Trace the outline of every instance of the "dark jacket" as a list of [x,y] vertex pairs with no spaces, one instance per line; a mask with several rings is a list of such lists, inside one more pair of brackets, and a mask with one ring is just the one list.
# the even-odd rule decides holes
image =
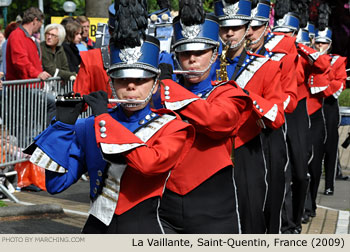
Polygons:
[[43,69],[54,77],[57,68],[59,71],[57,75],[58,76],[65,80],[69,80],[70,76],[75,75],[77,74],[71,71],[70,70],[68,64],[67,58],[64,50],[62,46],[57,46],[55,52],[52,51],[51,48],[46,45],[45,41],[44,41],[40,43],[40,44],[42,52],[42,59]]
[[79,50],[78,49],[74,43],[65,41],[62,45],[66,54],[70,71],[77,73],[78,73],[80,62],[81,64],[81,59],[79,54]]

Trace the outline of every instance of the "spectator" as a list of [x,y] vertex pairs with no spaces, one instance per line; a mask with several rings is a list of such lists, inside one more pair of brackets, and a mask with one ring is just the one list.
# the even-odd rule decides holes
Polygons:
[[5,79],[6,73],[6,56],[7,40],[12,31],[14,31],[19,25],[19,23],[15,22],[10,22],[5,29],[4,36],[5,36],[5,40],[1,47],[2,55],[3,60],[2,60],[0,68],[0,72],[4,73],[3,74],[3,79]]
[[80,54],[79,56],[79,51],[76,45],[80,43],[81,39],[81,36],[82,28],[79,22],[75,21],[69,21],[66,25],[65,27],[66,31],[66,39],[62,44],[66,54],[70,71],[73,72],[77,73],[78,72],[81,61]]
[[78,16],[77,19],[78,23],[79,21],[82,27],[82,39],[81,43],[89,50],[94,48],[95,46],[95,45],[94,41],[89,38],[90,24],[90,20],[85,16]]
[[[9,80],[32,79],[38,78],[42,80],[48,79],[51,75],[43,70],[42,66],[40,45],[32,35],[39,31],[44,19],[44,15],[38,8],[30,7],[23,14],[22,24],[11,33],[8,39],[6,51],[6,79]],[[36,109],[45,108],[47,114],[45,123],[48,125],[56,112],[55,98],[51,93],[47,93],[42,89],[45,83],[39,83],[39,85],[28,85],[26,90],[18,92],[15,100],[9,100],[8,108],[19,109],[25,108],[26,109],[33,106],[30,99],[26,99],[24,104],[18,105],[23,96],[28,97],[32,97],[33,101],[38,101],[34,104]],[[13,125],[17,127],[15,132],[18,139],[25,139],[30,140],[32,136],[23,133],[31,127],[29,122],[24,122],[19,119],[14,119]],[[23,114],[26,110],[22,110]],[[14,130],[13,128],[8,130]]]
[[38,8],[32,7],[24,12],[22,23],[17,29],[12,32],[8,39],[6,54],[6,80],[12,80],[38,78],[44,80],[52,76],[43,70],[42,67],[40,46],[32,36],[35,33],[39,31],[44,18],[44,15]]
[[60,24],[65,28],[66,28],[66,24],[69,22],[76,21],[76,19],[74,17],[71,16],[63,18]]
[[76,73],[69,71],[68,61],[64,50],[62,46],[61,46],[64,40],[66,35],[65,30],[63,26],[59,24],[51,24],[46,27],[44,32],[45,36],[45,41],[41,41],[42,58],[43,66],[44,70],[53,76],[58,76],[65,80],[75,80]]

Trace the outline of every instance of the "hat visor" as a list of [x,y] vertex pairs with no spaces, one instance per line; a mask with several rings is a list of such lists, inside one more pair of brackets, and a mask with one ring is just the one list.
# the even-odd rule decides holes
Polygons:
[[331,43],[332,41],[328,38],[320,37],[316,37],[315,42],[316,43]]
[[271,30],[274,32],[277,32],[288,33],[296,31],[296,29],[294,29],[287,27],[275,27]]
[[209,49],[214,48],[214,45],[203,43],[181,43],[183,44],[174,45],[174,49],[178,54],[178,52],[193,51],[200,51]]
[[114,79],[127,78],[154,78],[156,75],[156,73],[146,70],[142,69],[132,68],[117,68],[112,66],[108,71],[109,76]]
[[220,20],[219,23],[220,27],[226,27],[237,26],[241,26],[246,24],[251,21],[250,20],[238,19],[227,19],[223,20]]
[[266,23],[269,21],[254,20],[252,20],[250,24],[250,26],[254,27],[266,25]]

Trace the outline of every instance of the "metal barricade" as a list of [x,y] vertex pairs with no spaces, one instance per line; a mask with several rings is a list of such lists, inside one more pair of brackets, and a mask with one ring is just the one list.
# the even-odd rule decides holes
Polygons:
[[350,107],[340,107],[341,123],[340,122],[339,133],[339,158],[341,166],[343,170],[350,170],[350,146],[346,148],[342,147],[342,145],[344,142],[348,137],[350,133]]
[[[21,151],[32,142],[34,137],[41,133],[49,124],[52,118],[55,114],[55,97],[59,94],[67,93],[73,90],[73,82],[64,82],[59,77],[55,77],[42,81],[39,79],[33,79],[9,81],[2,82],[0,113],[1,118],[0,131],[0,167],[12,165],[29,159]],[[82,113],[81,117],[86,117],[92,112],[89,111]]]

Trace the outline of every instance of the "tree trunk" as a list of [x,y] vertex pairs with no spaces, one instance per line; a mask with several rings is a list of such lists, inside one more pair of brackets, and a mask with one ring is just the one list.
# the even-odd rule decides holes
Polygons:
[[85,4],[86,14],[87,17],[101,17],[108,18],[108,8],[111,3],[111,1],[109,0],[97,0],[99,1],[93,0],[85,0]]

